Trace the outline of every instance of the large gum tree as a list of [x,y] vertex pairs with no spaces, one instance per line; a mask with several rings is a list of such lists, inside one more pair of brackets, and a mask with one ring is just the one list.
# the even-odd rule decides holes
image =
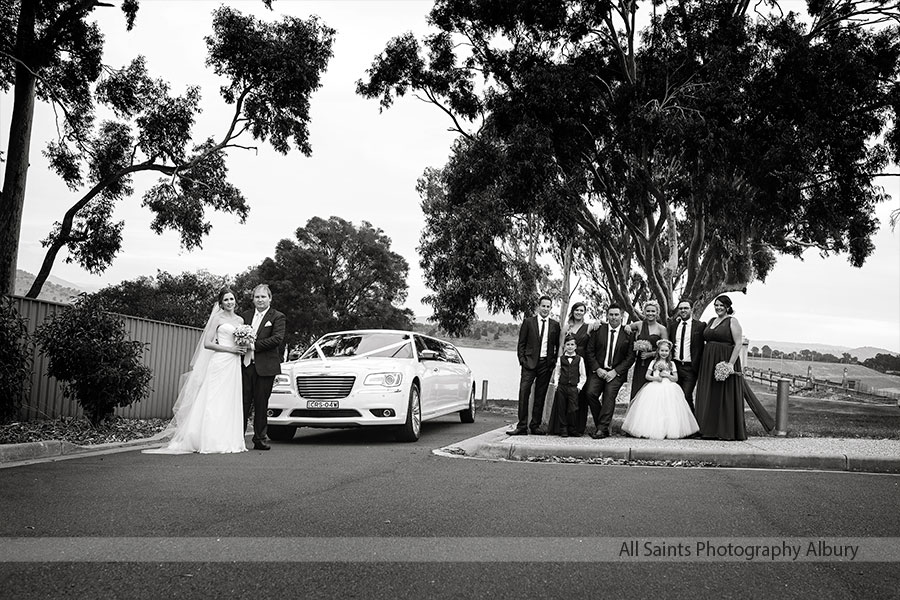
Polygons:
[[528,305],[515,278],[490,273],[537,273],[540,254],[559,257],[572,244],[574,270],[594,282],[603,302],[615,301],[636,315],[643,300],[654,297],[667,313],[679,298],[691,298],[698,314],[718,293],[745,289],[750,282],[765,279],[780,254],[798,256],[807,248],[843,254],[858,267],[873,251],[874,207],[887,196],[874,182],[900,154],[897,114],[900,107],[900,13],[897,2],[810,1],[804,17],[789,11],[792,3],[725,1],[486,1],[438,0],[427,18],[438,31],[421,42],[408,33],[391,40],[358,85],[358,92],[388,106],[408,92],[438,107],[459,134],[447,166],[422,178],[423,206],[442,206],[422,234],[423,268],[436,293],[429,298],[444,329],[460,333],[474,317],[474,300],[487,300],[492,308],[522,312]]
[[[197,248],[211,228],[204,211],[211,210],[235,214],[243,221],[250,210],[242,193],[228,181],[227,151],[246,148],[249,140],[265,141],[284,154],[294,147],[307,156],[312,152],[308,140],[309,102],[330,59],[335,31],[313,17],[263,21],[223,6],[213,12],[213,33],[205,39],[208,51],[206,64],[226,80],[219,93],[232,110],[220,136],[196,141],[191,130],[199,110],[200,90],[192,86],[179,96],[171,93],[168,83],[149,74],[141,55],[120,69],[101,64],[104,37],[92,19],[93,11],[115,5],[94,0],[22,0],[3,3],[0,12],[0,89],[13,89],[13,105],[0,210],[0,292],[12,293],[31,144],[31,133],[35,101],[52,103],[59,116],[58,138],[49,142],[43,153],[76,198],[43,242],[48,251],[28,296],[36,297],[61,251],[91,273],[104,272],[120,249],[123,223],[112,220],[115,205],[133,194],[133,175],[148,171],[163,176],[143,195],[143,204],[155,214],[151,227],[159,233],[167,229],[178,231],[185,249]],[[138,0],[123,0],[119,5],[124,12],[128,29],[133,28],[138,10]],[[113,117],[100,120],[95,116],[100,105]]]

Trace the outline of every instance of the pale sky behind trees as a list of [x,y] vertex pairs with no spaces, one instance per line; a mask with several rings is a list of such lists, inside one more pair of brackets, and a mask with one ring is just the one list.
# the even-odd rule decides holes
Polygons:
[[[426,293],[416,248],[424,221],[415,185],[425,168],[445,164],[454,135],[447,131],[449,119],[437,109],[408,95],[380,115],[378,103],[355,94],[355,85],[390,38],[410,30],[420,37],[429,31],[424,19],[433,3],[426,0],[276,0],[270,13],[259,0],[240,0],[227,4],[267,20],[287,14],[304,18],[314,13],[337,31],[333,57],[312,102],[310,130],[311,159],[295,151],[283,157],[265,144],[245,140],[259,151],[229,151],[230,181],[242,190],[251,208],[246,225],[229,215],[209,214],[213,229],[200,250],[184,252],[174,231],[159,236],[150,231],[151,212],[140,205],[144,190],[156,182],[157,174],[138,174],[134,179],[135,194],[117,207],[116,218],[125,220],[123,251],[104,274],[96,277],[59,259],[50,274],[91,289],[164,270],[174,274],[202,269],[221,275],[234,275],[274,254],[275,245],[313,217],[339,216],[358,225],[365,219],[392,238],[392,248],[410,263],[408,306],[421,321],[432,313],[420,300]],[[730,293],[746,336],[752,340],[769,340],[853,347],[874,346],[900,352],[900,228],[892,232],[888,224],[890,212],[900,206],[900,177],[882,177],[878,182],[893,199],[876,210],[882,225],[874,239],[876,250],[861,269],[852,268],[844,255],[821,258],[816,250],[806,252],[804,261],[782,256],[765,283],[751,283],[746,294]],[[150,75],[168,81],[174,94],[182,94],[188,85],[201,85],[203,112],[194,128],[194,141],[221,137],[233,111],[218,95],[219,81],[205,65],[206,49],[203,37],[210,32],[211,12],[222,3],[217,0],[142,0],[134,31],[126,32],[124,17],[118,7],[95,10],[106,38],[104,64],[120,68],[138,54],[146,56]],[[37,106],[17,268],[36,274],[45,253],[39,242],[77,197],[48,168],[41,151],[57,132],[52,108]],[[0,95],[0,134],[5,138],[9,128],[12,95]],[[483,317],[506,322],[509,316]]]

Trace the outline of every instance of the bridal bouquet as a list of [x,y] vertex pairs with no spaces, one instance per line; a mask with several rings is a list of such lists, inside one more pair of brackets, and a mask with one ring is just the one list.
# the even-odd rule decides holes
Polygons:
[[234,333],[234,339],[238,346],[251,347],[255,341],[255,334],[251,326],[245,324],[237,327]]
[[637,340],[634,344],[634,350],[636,353],[645,352],[653,351],[653,347],[649,340]]
[[716,364],[714,371],[714,376],[715,380],[720,381],[725,381],[729,376],[735,373],[733,366],[729,363],[724,361]]

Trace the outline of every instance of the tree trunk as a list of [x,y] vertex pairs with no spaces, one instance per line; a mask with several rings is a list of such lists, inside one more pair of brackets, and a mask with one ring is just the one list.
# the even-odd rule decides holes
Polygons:
[[24,296],[28,298],[37,298],[42,290],[42,288],[50,273],[58,253],[66,243],[62,237],[57,237],[51,244],[46,253],[40,269],[35,278],[31,287]]
[[[28,66],[17,62],[15,69],[14,101],[9,136],[4,183],[0,197],[0,282],[0,293],[7,295],[14,293],[18,249],[28,170],[35,99],[35,76]],[[35,36],[35,0],[22,0],[17,30],[16,55],[22,58],[32,56]]]
[[[561,331],[558,350],[561,355],[562,352],[563,341],[565,336],[566,320],[570,295],[570,280],[573,258],[573,246],[571,241],[567,246],[564,252],[563,277],[561,293],[560,323]],[[542,419],[545,429],[549,427],[549,419],[555,397],[557,386],[551,382],[546,394]],[[554,365],[554,371],[559,362],[557,358]]]
[[133,173],[145,171],[155,171],[170,174],[177,169],[187,169],[185,165],[172,166],[160,165],[150,162],[146,162],[135,165],[131,165],[116,172],[97,184],[68,209],[60,225],[59,231],[50,244],[45,255],[42,265],[31,287],[25,296],[29,298],[37,298],[51,271],[60,250],[71,241],[74,223],[78,212],[84,208],[99,194],[113,183]]
[[680,258],[678,250],[678,245],[677,224],[675,214],[674,207],[670,207],[667,217],[668,243],[669,260],[666,269],[665,280],[667,284],[667,298],[661,316],[664,323],[668,323],[669,319],[674,318],[673,303],[676,307],[679,299],[674,297],[674,291],[677,285],[676,277]]

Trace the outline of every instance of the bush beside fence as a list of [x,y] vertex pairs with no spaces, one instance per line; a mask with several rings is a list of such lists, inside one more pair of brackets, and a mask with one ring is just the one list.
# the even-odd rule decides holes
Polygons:
[[[193,352],[202,333],[201,329],[127,316],[123,316],[124,326],[131,339],[149,344],[142,357],[142,362],[153,371],[152,391],[147,398],[130,406],[116,409],[115,414],[129,418],[169,418],[178,392],[180,375],[188,370]],[[39,418],[78,417],[82,416],[81,408],[72,400],[64,398],[56,380],[47,376],[47,359],[34,350],[30,398],[19,412],[18,418],[24,421]],[[66,307],[67,305],[48,301],[12,296],[13,303],[20,315],[27,320],[29,335],[42,323],[47,316]]]

